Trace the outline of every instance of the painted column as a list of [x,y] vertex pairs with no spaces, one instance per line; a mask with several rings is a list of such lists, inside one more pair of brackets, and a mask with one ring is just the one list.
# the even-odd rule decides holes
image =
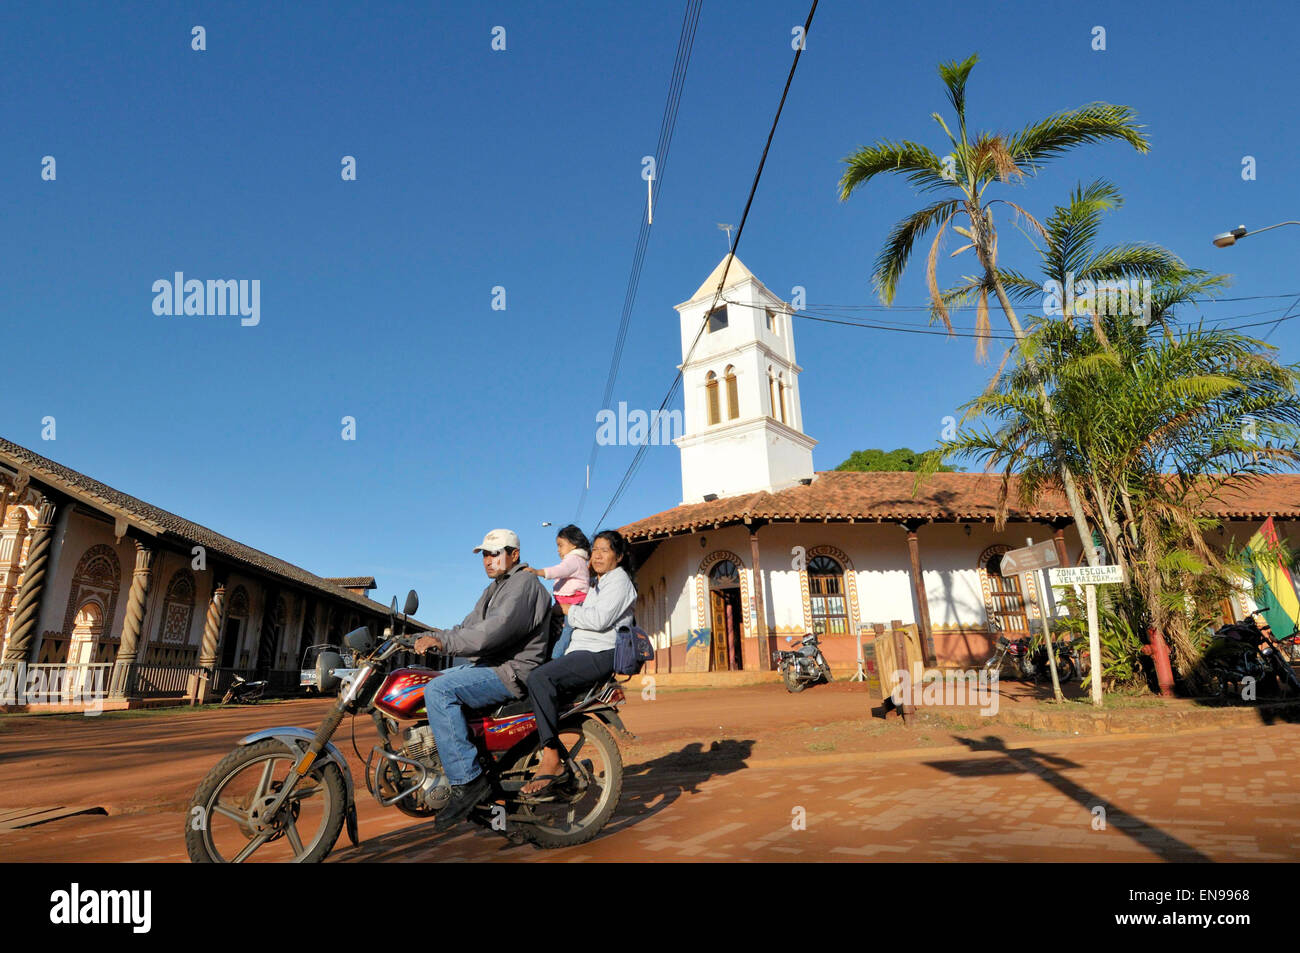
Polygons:
[[57,507],[53,502],[47,501],[41,505],[36,521],[31,527],[32,533],[26,564],[11,621],[4,659],[5,663],[12,664],[29,661],[39,619],[42,597],[50,567],[51,550],[54,540],[53,529]]
[[123,697],[126,691],[128,674],[136,660],[145,612],[145,605],[150,584],[152,563],[156,551],[136,540],[136,558],[131,587],[129,593],[119,651],[114,666],[110,694],[114,697]]
[[771,649],[768,643],[768,628],[766,616],[766,606],[757,535],[762,523],[753,523],[748,526],[750,541],[753,582],[751,595],[754,601],[754,610],[753,614],[758,658],[756,668],[761,671],[770,669],[769,658]]
[[918,521],[909,521],[901,525],[907,531],[907,540],[914,590],[918,608],[918,624],[920,632],[920,640],[926,666],[933,666],[935,662],[935,655],[928,602],[923,576],[923,572],[919,554],[919,543],[917,530],[922,523]]
[[214,575],[213,589],[207,612],[199,660],[201,671],[199,675],[199,683],[195,698],[196,704],[203,704],[207,701],[217,660],[218,646],[224,612],[226,592],[226,580]]

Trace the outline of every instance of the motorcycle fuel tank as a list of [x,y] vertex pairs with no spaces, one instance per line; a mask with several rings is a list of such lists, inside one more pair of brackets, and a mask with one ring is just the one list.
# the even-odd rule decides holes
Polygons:
[[441,673],[431,669],[414,667],[396,669],[389,674],[375,696],[374,706],[394,718],[408,720],[423,717],[425,712],[424,692],[426,684]]

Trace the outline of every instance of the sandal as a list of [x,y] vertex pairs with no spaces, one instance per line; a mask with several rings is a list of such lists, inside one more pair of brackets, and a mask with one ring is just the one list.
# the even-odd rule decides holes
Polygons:
[[555,786],[562,781],[568,780],[571,775],[567,768],[561,765],[560,773],[552,775],[538,775],[530,778],[525,787],[533,782],[542,780],[547,782],[542,787],[530,792],[525,791],[521,787],[520,792],[522,797],[535,798],[550,794]]

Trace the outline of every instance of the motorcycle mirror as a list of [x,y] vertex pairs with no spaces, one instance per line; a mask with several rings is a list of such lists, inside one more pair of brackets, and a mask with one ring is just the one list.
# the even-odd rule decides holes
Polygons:
[[397,598],[398,597],[394,596],[391,601],[390,612],[392,616],[396,616],[398,612],[398,605]]
[[365,627],[360,627],[344,635],[344,644],[355,651],[362,653],[367,653],[374,647],[374,641],[369,629]]
[[333,674],[333,669],[340,667],[342,663],[342,658],[340,654],[332,651],[325,651],[318,656],[316,663],[317,685],[318,691],[322,694],[333,691],[340,683],[341,679]]
[[417,612],[419,605],[419,600],[416,591],[412,589],[408,591],[403,611],[406,616],[413,616]]

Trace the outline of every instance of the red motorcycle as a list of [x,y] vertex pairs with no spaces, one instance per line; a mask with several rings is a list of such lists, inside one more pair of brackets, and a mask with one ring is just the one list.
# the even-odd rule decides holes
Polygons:
[[[321,861],[331,852],[345,824],[352,845],[359,843],[354,785],[348,762],[331,740],[346,715],[370,715],[381,739],[365,759],[367,789],[379,804],[418,818],[432,818],[450,801],[451,791],[424,713],[424,686],[441,673],[419,666],[396,667],[395,655],[413,649],[413,636],[391,636],[376,647],[368,628],[349,632],[344,643],[357,654],[359,669],[346,680],[335,703],[315,732],[299,727],[273,727],[249,735],[201,781],[186,816],[186,846],[192,862]],[[618,807],[624,767],[611,728],[627,735],[617,710],[626,699],[612,679],[561,702],[558,740],[571,777],[534,798],[521,792],[540,761],[535,716],[527,699],[467,713],[470,729],[491,784],[489,792],[469,819],[516,841],[550,849],[580,844],[595,838]],[[326,692],[340,681],[332,672],[342,661],[328,651],[317,658],[318,686]],[[400,629],[419,608],[415,591],[408,594]],[[390,633],[398,630],[397,603],[394,597]]]

